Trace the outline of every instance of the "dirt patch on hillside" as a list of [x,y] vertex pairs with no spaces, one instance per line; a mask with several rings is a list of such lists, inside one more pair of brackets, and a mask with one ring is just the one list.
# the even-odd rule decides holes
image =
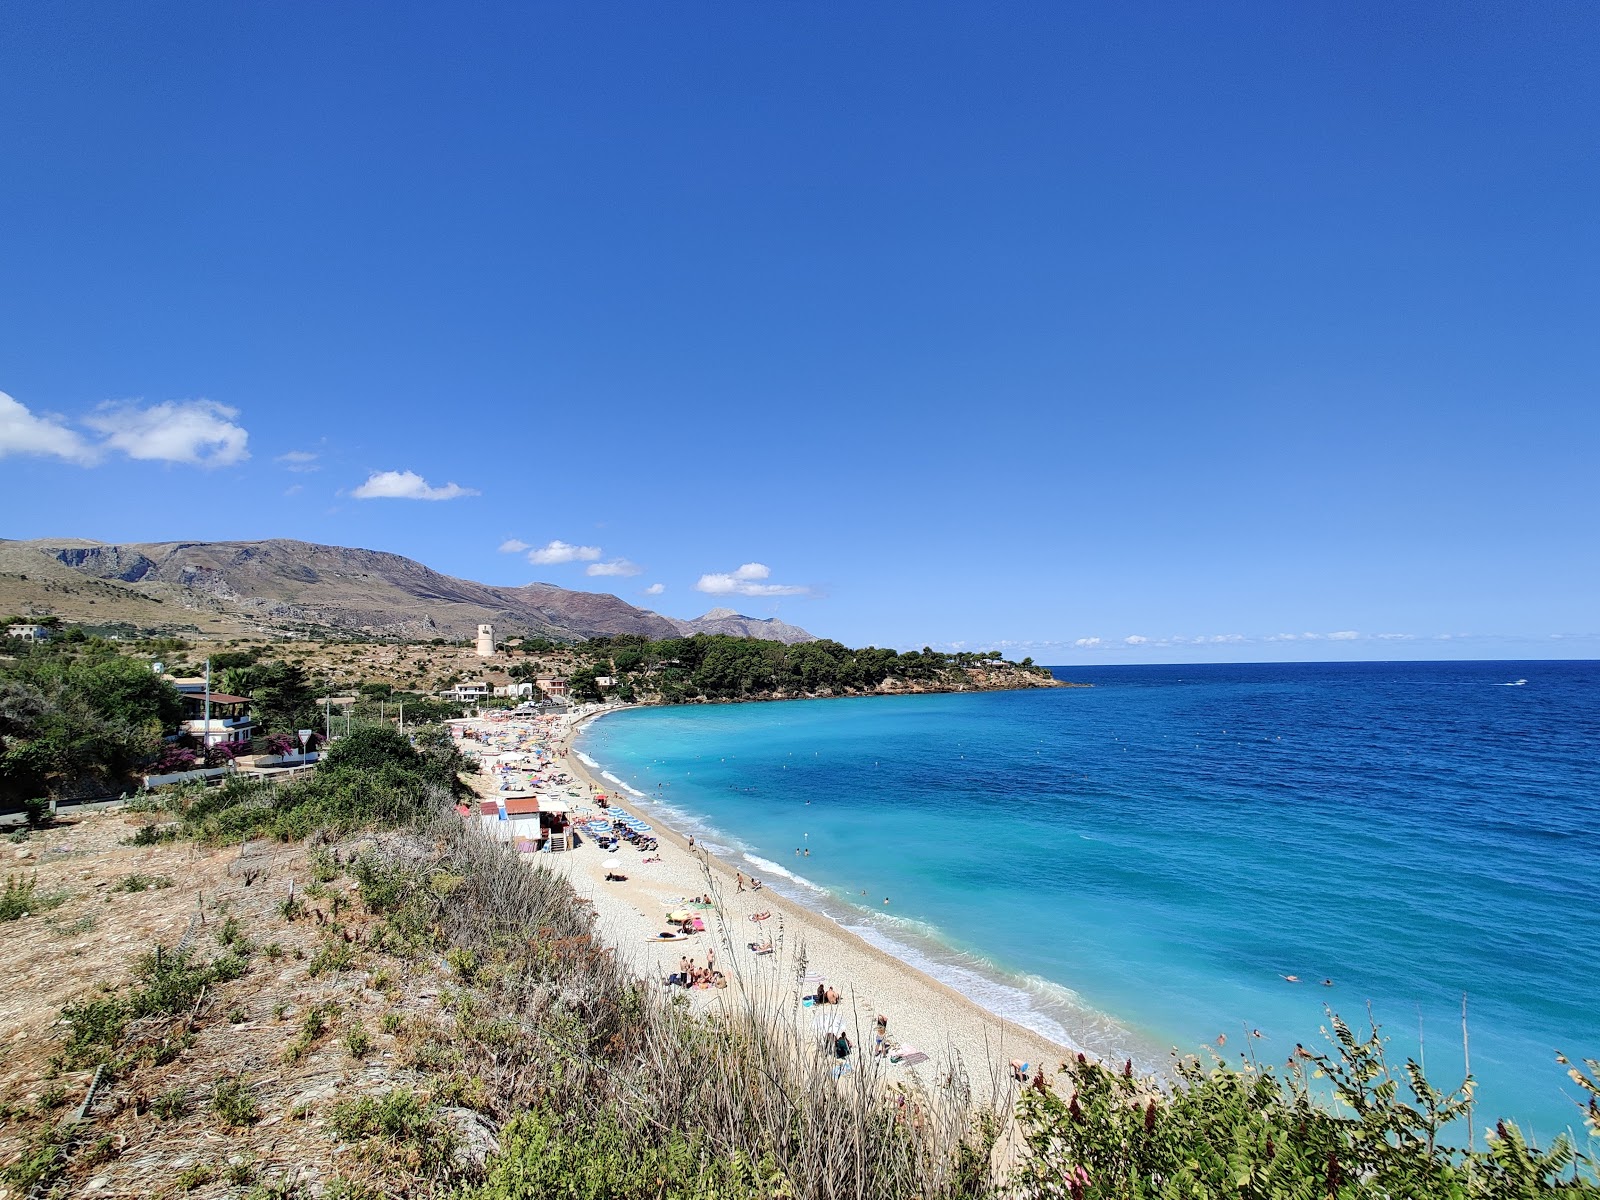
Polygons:
[[[403,1152],[375,1156],[332,1128],[336,1103],[418,1087],[436,1103],[452,1104],[433,1056],[450,1033],[439,1000],[449,969],[438,959],[405,959],[368,946],[376,919],[366,914],[344,869],[371,839],[320,844],[253,843],[216,850],[174,840],[152,846],[125,844],[152,817],[105,811],[0,847],[12,880],[32,879],[41,911],[0,925],[0,1167],[11,1170],[0,1200],[30,1193],[17,1174],[65,1143],[39,1194],[100,1196],[241,1195],[248,1185],[267,1184],[278,1195],[318,1195],[332,1179],[366,1182],[385,1195],[427,1190],[425,1177],[409,1178]],[[167,963],[229,961],[243,973],[206,986],[178,1012],[132,1018],[82,1122],[70,1124],[96,1076],[92,1061],[71,1054],[64,1007],[133,993],[158,946]],[[492,1134],[465,1108],[446,1107],[462,1133],[448,1141],[468,1147]]]

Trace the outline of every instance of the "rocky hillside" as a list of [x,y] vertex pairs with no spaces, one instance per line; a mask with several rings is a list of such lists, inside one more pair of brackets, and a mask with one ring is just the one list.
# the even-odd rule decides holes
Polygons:
[[792,642],[812,640],[808,632],[775,620],[762,621],[719,608],[694,621],[681,621],[627,604],[613,595],[568,590],[544,583],[502,588],[444,575],[410,559],[390,553],[280,539],[251,542],[107,544],[79,539],[0,541],[0,605],[16,612],[49,611],[74,621],[131,623],[145,629],[186,626],[208,632],[276,635],[348,630],[410,638],[471,637],[479,623],[494,623],[497,633],[572,638],[633,633],[656,639],[708,631]]

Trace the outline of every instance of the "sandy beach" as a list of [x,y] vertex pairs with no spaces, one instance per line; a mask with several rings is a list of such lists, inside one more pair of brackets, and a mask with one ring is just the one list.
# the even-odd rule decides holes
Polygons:
[[[610,853],[582,835],[577,849],[527,857],[569,879],[578,894],[594,904],[601,938],[644,976],[663,981],[687,958],[704,967],[710,954],[729,987],[683,990],[696,1006],[739,1005],[748,997],[761,1010],[790,1011],[817,1032],[842,1027],[860,1055],[873,1053],[876,1018],[884,1015],[895,1057],[927,1054],[927,1061],[885,1064],[888,1079],[903,1071],[925,1085],[942,1085],[954,1067],[969,1077],[975,1103],[1003,1103],[1014,1090],[1010,1062],[1019,1058],[1053,1077],[1068,1050],[1001,1017],[816,913],[767,889],[739,891],[737,871],[633,805],[570,752],[578,728],[604,711],[562,719],[548,729],[546,777],[569,775],[573,782],[551,791],[581,810],[593,810],[595,794],[605,794],[613,808],[645,820],[658,840],[658,851],[646,853],[627,843]],[[684,940],[663,941],[656,936],[670,927],[664,914],[684,907],[685,900],[709,893],[715,905],[698,912],[707,929]],[[837,989],[842,998],[837,1005],[802,1006],[799,997],[815,992],[819,983]],[[484,799],[502,795],[497,777],[483,772],[466,777]],[[488,718],[457,725],[491,732],[532,723]],[[749,944],[772,940],[771,954],[755,954]],[[607,873],[627,875],[626,882],[607,881]]]

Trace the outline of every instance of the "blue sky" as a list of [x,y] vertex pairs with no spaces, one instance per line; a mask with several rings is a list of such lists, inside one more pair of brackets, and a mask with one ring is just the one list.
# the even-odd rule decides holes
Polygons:
[[9,5],[0,28],[0,536],[147,540],[285,537],[394,550],[466,578],[599,589],[680,616],[723,604],[858,644],[1003,646],[1053,662],[1589,656],[1599,653],[1600,168],[1594,135],[1600,7],[1554,0],[1537,4],[759,5]]

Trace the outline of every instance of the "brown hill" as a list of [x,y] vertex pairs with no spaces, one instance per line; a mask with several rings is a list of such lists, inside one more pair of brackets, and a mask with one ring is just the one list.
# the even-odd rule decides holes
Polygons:
[[278,539],[250,542],[195,542],[107,544],[80,539],[43,539],[31,541],[0,541],[0,606],[12,612],[49,611],[71,620],[105,624],[124,622],[146,629],[191,628],[204,632],[277,635],[346,630],[409,638],[445,637],[452,640],[472,636],[480,623],[494,623],[498,635],[527,634],[566,639],[624,633],[663,638],[703,631],[772,637],[789,642],[811,640],[811,635],[793,626],[742,617],[722,609],[688,623],[633,606],[612,595],[568,590],[544,583],[502,588],[444,575],[399,554]]

